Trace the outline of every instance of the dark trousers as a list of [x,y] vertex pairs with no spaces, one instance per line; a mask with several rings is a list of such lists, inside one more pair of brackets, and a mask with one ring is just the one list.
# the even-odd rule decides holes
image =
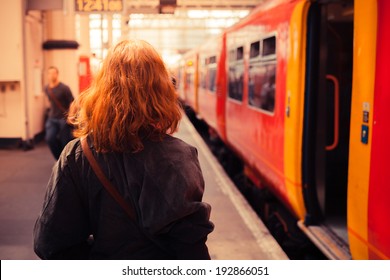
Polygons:
[[66,122],[66,120],[62,119],[48,118],[45,125],[46,134],[45,138],[54,157],[57,159],[59,158],[62,151],[66,144],[73,139],[72,132],[70,126]]

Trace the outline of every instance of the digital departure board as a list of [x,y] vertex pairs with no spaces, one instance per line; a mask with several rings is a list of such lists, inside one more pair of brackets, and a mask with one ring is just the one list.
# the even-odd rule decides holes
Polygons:
[[75,11],[78,12],[96,13],[103,12],[122,12],[123,10],[123,0],[75,0]]

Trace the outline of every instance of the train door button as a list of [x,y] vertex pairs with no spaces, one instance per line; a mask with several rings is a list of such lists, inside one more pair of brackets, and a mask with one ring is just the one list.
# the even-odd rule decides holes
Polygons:
[[364,144],[368,144],[369,128],[367,125],[362,125],[361,134],[361,142]]

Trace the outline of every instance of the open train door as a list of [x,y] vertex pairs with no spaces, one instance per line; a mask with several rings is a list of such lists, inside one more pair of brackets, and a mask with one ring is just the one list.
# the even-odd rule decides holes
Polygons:
[[313,3],[309,10],[307,22],[307,41],[304,114],[302,177],[304,188],[304,197],[307,214],[304,221],[299,223],[300,227],[323,252],[326,256],[332,259],[350,259],[349,245],[347,227],[347,204],[349,149],[351,106],[353,59],[354,0],[329,1],[320,0]]

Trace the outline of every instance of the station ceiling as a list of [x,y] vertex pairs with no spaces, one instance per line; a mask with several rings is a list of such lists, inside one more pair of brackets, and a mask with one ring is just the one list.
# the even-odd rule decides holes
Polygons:
[[166,3],[172,2],[176,2],[176,7],[180,9],[251,9],[259,4],[265,0],[178,0],[174,1],[166,0],[168,1],[160,0],[125,0],[127,12],[131,13],[136,11],[140,12],[141,11],[152,13],[158,12],[161,4]]
[[176,57],[197,46],[204,42],[209,38],[218,34],[225,28],[232,25],[248,14],[251,10],[265,0],[176,0],[176,5],[172,6],[164,4],[173,0],[125,0],[125,4],[124,11],[126,27],[124,31],[128,37],[142,39],[151,43],[162,52],[171,57]]

